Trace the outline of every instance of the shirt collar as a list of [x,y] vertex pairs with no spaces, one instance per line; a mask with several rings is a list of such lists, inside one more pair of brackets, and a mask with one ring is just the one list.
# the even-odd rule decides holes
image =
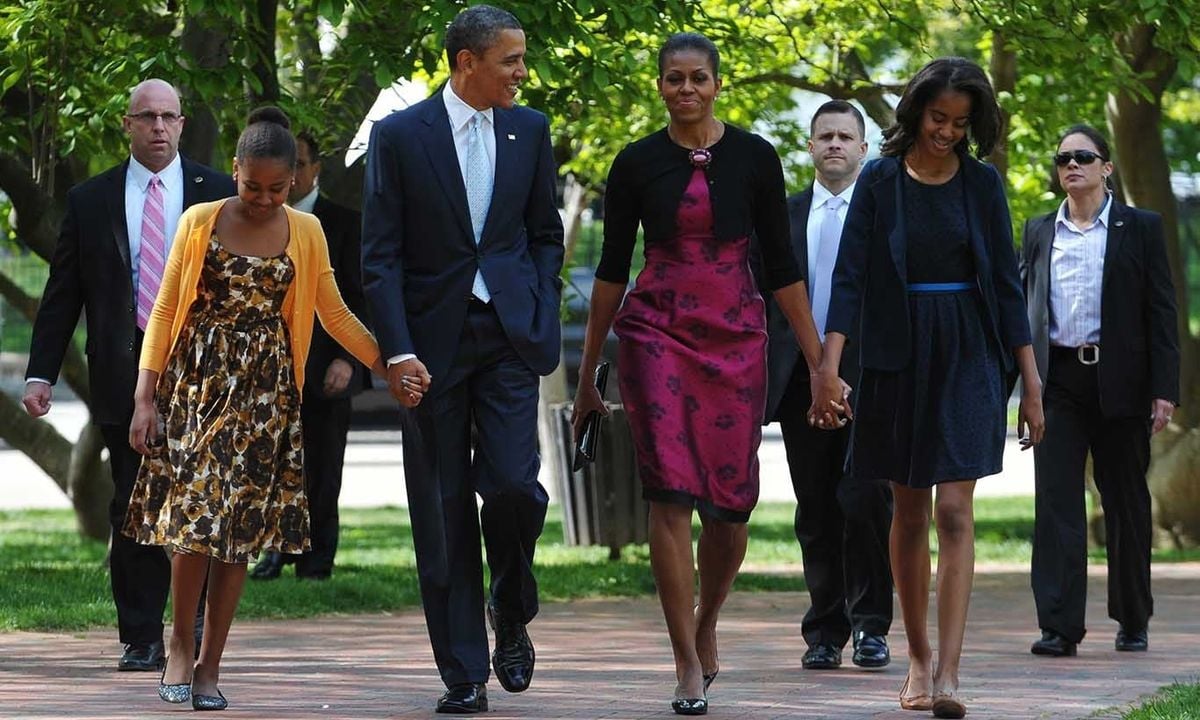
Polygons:
[[[813,186],[813,196],[812,205],[813,211],[822,207],[835,195],[818,181],[814,181]],[[849,201],[853,194],[857,180],[855,180],[840,193],[836,195],[843,200],[844,205],[848,205]]]
[[291,204],[294,209],[308,213],[312,213],[314,209],[316,201],[319,195],[319,186],[314,183],[313,189],[303,197]]
[[[1077,226],[1069,219],[1068,212],[1068,202],[1064,199],[1058,211],[1055,222],[1055,226],[1064,225],[1070,229],[1078,231]],[[1108,229],[1113,195],[1106,193],[1105,201],[1096,220],[1098,224]]]
[[452,130],[457,131],[466,126],[477,111],[482,113],[488,126],[493,122],[493,107],[478,111],[465,102],[453,91],[451,82],[447,81],[442,95],[450,120]]
[[[152,172],[131,155],[128,170],[128,177],[138,189],[144,192],[147,190],[151,176],[156,174]],[[177,152],[171,162],[162,170],[157,173],[160,180],[165,190],[170,190],[175,181],[182,182],[182,169],[180,156]]]

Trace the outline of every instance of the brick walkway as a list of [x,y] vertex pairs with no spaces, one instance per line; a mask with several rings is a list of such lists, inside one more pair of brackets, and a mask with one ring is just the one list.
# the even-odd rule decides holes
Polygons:
[[[971,717],[1010,719],[1120,717],[1118,709],[1170,682],[1200,677],[1200,656],[1194,651],[1200,634],[1200,565],[1158,565],[1154,569],[1157,611],[1147,654],[1117,654],[1111,647],[1116,625],[1105,618],[1103,575],[1093,575],[1088,617],[1093,631],[1075,659],[1036,658],[1027,652],[1036,630],[1027,574],[998,567],[979,574],[971,610],[962,682]],[[432,705],[441,690],[419,612],[402,614],[234,624],[221,687],[232,705],[222,718],[433,718]],[[491,718],[673,718],[667,703],[674,684],[665,632],[655,600],[649,599],[548,604],[530,630],[540,657],[532,690],[512,696],[490,683]],[[897,624],[891,639],[897,662],[882,672],[866,672],[852,667],[834,672],[801,672],[798,620],[806,606],[805,596],[788,593],[734,595],[721,619],[722,670],[711,694],[712,718],[875,718],[905,720],[929,715],[900,711],[895,698],[906,668],[903,634]],[[77,634],[0,633],[0,718],[118,718],[177,717],[191,709],[169,707],[156,699],[156,675],[113,671],[119,648],[110,629]]]

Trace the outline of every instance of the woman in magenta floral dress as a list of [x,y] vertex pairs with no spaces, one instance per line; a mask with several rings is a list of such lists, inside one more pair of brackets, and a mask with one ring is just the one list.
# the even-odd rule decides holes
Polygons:
[[[720,122],[713,116],[713,102],[720,88],[718,51],[704,36],[688,33],[672,36],[660,51],[658,87],[671,118],[667,127],[626,147],[615,159],[606,186],[604,247],[593,290],[580,377],[591,378],[604,339],[615,322],[621,395],[632,432],[644,497],[650,501],[651,561],[674,653],[678,684],[671,705],[676,714],[704,714],[708,709],[706,692],[718,670],[715,630],[717,616],[745,554],[748,517],[758,498],[758,452],[766,389],[766,336],[764,306],[749,266],[750,234],[757,235],[768,285],[791,323],[811,367],[818,365],[821,348],[809,308],[802,273],[791,253],[782,167],[773,147],[762,138]],[[577,430],[590,411],[606,412],[595,388],[585,380],[577,389],[574,419]],[[646,264],[632,292],[624,296],[639,224],[643,229]],[[698,548],[700,591],[698,606],[695,597],[691,531],[692,509],[699,511],[703,525]]]

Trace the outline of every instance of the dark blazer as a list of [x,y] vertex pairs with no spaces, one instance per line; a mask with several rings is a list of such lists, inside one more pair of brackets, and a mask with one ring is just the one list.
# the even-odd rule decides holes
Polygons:
[[[908,364],[911,352],[910,322],[907,298],[906,264],[907,232],[903,202],[903,167],[901,158],[885,157],[869,161],[860,175],[848,211],[832,283],[832,295],[825,331],[861,337],[859,358],[862,368],[898,372]],[[963,154],[961,158],[966,194],[966,211],[970,232],[970,245],[976,268],[976,280],[988,313],[988,330],[1001,350],[1007,372],[1015,366],[1011,350],[1030,343],[1030,334],[1012,237],[1011,223],[1002,180],[994,168]]]
[[437,378],[445,376],[456,352],[476,269],[481,270],[500,321],[515,351],[532,370],[545,376],[557,366],[561,348],[559,313],[562,283],[559,274],[563,260],[563,227],[555,202],[556,178],[547,117],[526,107],[494,108],[496,157],[493,196],[479,246],[475,244],[467,198],[444,101],[441,92],[377,122],[372,130],[364,192],[363,261],[364,288],[383,358],[414,352],[434,377],[434,394],[438,392]]
[[[1153,398],[1179,402],[1180,355],[1174,290],[1167,257],[1161,217],[1156,213],[1129,207],[1113,200],[1110,212],[1102,276],[1101,315],[1101,350],[1098,367],[1101,411],[1108,417],[1148,416]],[[1044,380],[1048,373],[1050,254],[1057,211],[1027,220],[1023,230],[1021,274],[1028,303],[1028,316],[1039,373]]]
[[[367,322],[366,302],[362,287],[361,270],[361,214],[335,203],[319,195],[312,211],[320,222],[329,248],[329,255],[336,283],[347,306],[355,316]],[[371,385],[368,370],[345,349],[328,335],[318,321],[314,326],[312,340],[306,365],[305,395],[314,398],[348,398]],[[329,365],[335,359],[343,359],[351,365],[354,373],[346,390],[332,396],[326,395],[323,388],[325,374]]]
[[[39,377],[56,383],[64,355],[83,310],[87,328],[86,351],[92,400],[90,409],[95,421],[102,424],[127,424],[131,415],[137,374],[139,343],[124,195],[128,160],[72,188],[67,195],[67,205],[49,275],[34,324],[26,377]],[[235,185],[229,176],[181,157],[184,183],[183,207],[235,195]]]
[[[798,343],[787,319],[769,293],[763,292],[766,308],[768,339],[768,377],[766,411],[763,424],[777,420],[781,402],[794,374],[799,371],[804,374],[803,381],[807,382],[807,364],[804,360]],[[808,266],[808,242],[807,225],[813,198],[812,185],[805,190],[788,198],[787,202],[790,225],[791,248],[797,263],[805,274]],[[843,351],[839,375],[852,386],[856,384],[858,376],[857,352]],[[753,266],[758,276],[762,272],[756,262]],[[852,336],[847,343],[847,349],[854,343]]]

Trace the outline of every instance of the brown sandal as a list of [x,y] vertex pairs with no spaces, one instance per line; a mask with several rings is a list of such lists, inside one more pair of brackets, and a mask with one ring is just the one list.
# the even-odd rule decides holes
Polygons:
[[956,720],[964,717],[967,712],[967,708],[958,695],[957,690],[944,690],[936,692],[933,698],[931,709],[934,717],[952,719]]
[[929,694],[922,694],[910,696],[906,694],[910,684],[910,678],[907,674],[899,694],[899,700],[901,708],[905,710],[924,711],[930,711],[933,707],[933,703]]

